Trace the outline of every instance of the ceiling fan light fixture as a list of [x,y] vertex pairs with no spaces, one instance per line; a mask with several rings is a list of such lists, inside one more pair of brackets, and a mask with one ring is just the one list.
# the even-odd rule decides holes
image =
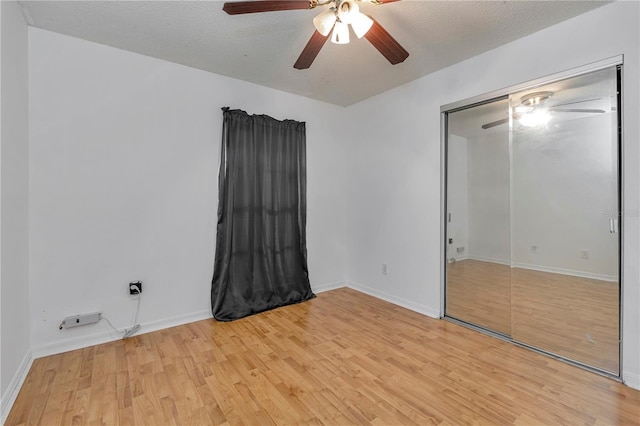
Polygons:
[[337,19],[335,11],[332,7],[313,18],[313,23],[316,29],[321,35],[326,36],[330,33]]
[[369,30],[373,24],[373,20],[367,16],[359,12],[353,17],[351,22],[351,26],[354,32],[358,38],[362,38]]
[[384,28],[381,24],[371,17],[361,13],[358,4],[366,2],[379,5],[395,2],[399,0],[239,0],[235,1],[225,1],[222,10],[231,15],[237,15],[270,12],[313,9],[326,6],[328,10],[320,11],[312,20],[315,28],[311,37],[303,49],[293,66],[296,70],[304,70],[309,68],[329,38],[335,44],[349,44],[350,32],[349,25],[351,25],[354,33],[359,38],[365,37],[381,55],[382,54],[393,66],[402,62],[410,55]]
[[344,0],[337,3],[337,16],[340,21],[346,24],[350,24],[355,16],[359,14],[359,7],[355,1],[356,0]]
[[335,44],[349,44],[349,28],[347,24],[338,20],[335,24],[332,34],[331,38],[331,42]]

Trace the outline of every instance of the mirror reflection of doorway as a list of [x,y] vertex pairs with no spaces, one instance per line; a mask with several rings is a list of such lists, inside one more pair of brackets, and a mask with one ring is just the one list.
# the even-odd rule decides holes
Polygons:
[[620,264],[618,90],[619,70],[614,66],[520,91],[481,104],[447,111],[446,172],[446,257],[445,316],[498,334],[512,340],[615,376],[619,376],[620,342],[619,315],[620,297],[619,268]]

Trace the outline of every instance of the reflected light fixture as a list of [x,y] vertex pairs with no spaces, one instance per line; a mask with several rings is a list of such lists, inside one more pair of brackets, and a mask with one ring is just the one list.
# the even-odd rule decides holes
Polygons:
[[551,119],[551,115],[547,108],[537,108],[532,111],[525,113],[520,116],[518,120],[521,125],[527,127],[537,127],[546,125]]
[[318,15],[312,20],[317,31],[323,36],[327,36],[333,27],[333,32],[331,38],[332,42],[338,44],[345,44],[349,43],[349,24],[357,37],[362,38],[369,30],[373,24],[373,20],[359,11],[359,7],[355,0],[331,0],[336,5]]
[[516,112],[519,115],[518,120],[521,125],[527,127],[537,127],[546,125],[551,119],[550,111],[547,108],[540,106],[550,99],[553,94],[553,92],[544,91],[546,92],[537,92],[526,95],[521,98],[521,106],[515,108]]

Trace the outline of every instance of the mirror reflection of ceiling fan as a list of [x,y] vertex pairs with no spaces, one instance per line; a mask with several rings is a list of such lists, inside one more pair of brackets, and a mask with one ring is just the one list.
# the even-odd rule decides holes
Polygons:
[[[600,99],[591,99],[565,103],[552,106],[545,106],[554,93],[550,91],[542,91],[527,94],[521,97],[521,101],[520,105],[513,107],[512,115],[514,120],[518,120],[520,124],[526,127],[534,127],[547,124],[551,118],[551,113],[583,113],[596,114],[605,113],[605,110],[599,109],[575,108],[558,108],[570,105],[599,100]],[[489,129],[496,126],[509,123],[509,117],[501,119],[481,125],[482,129]]]
[[338,44],[344,44],[349,43],[349,25],[358,38],[364,37],[393,65],[403,62],[410,54],[373,18],[360,12],[357,2],[367,2],[380,5],[400,0],[256,0],[254,1],[242,1],[226,2],[223,7],[224,11],[231,15],[264,12],[292,10],[311,9],[321,6],[330,6],[329,8],[315,17],[312,21],[316,29],[293,67],[300,70],[310,67],[331,33],[331,42]]

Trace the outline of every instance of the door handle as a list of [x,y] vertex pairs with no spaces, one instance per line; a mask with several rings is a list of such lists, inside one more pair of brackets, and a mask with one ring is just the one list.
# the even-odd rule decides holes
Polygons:
[[609,222],[610,228],[610,233],[617,233],[618,231],[618,220],[614,218],[610,218]]

